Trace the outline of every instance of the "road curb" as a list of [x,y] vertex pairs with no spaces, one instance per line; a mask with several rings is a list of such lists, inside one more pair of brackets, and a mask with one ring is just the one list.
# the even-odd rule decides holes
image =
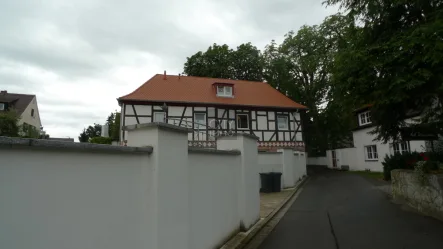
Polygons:
[[280,203],[267,217],[261,219],[250,229],[246,232],[241,232],[236,235],[222,246],[220,249],[240,249],[244,248],[259,231],[267,225],[269,221],[273,219],[276,214],[289,202],[300,189],[301,187],[310,177],[306,176],[299,182],[294,187],[293,192]]

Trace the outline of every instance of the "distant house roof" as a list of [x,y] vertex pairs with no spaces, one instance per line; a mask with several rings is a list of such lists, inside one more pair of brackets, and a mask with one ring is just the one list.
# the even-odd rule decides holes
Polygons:
[[35,97],[35,95],[9,93],[6,91],[1,91],[0,94],[0,103],[8,103],[8,105],[16,110],[19,115],[21,115],[27,107]]
[[[165,102],[188,103],[223,105],[234,105],[254,107],[267,107],[297,109],[307,109],[305,106],[295,102],[265,82],[256,82],[250,81],[222,79],[201,77],[168,75],[157,74],[150,79],[130,94],[118,98],[119,102],[137,101],[156,102]],[[223,97],[216,96],[216,87],[218,84],[233,85],[234,98]]]

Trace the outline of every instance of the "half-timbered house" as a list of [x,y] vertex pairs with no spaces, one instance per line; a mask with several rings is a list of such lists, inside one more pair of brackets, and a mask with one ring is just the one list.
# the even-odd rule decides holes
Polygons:
[[122,129],[121,138],[124,142],[127,136],[123,128],[129,125],[156,122],[166,122],[170,124],[192,128],[193,132],[189,133],[189,146],[210,147],[215,146],[215,138],[220,135],[227,135],[235,133],[246,133],[253,134],[259,138],[258,149],[272,150],[284,147],[290,147],[300,150],[304,150],[300,112],[304,111],[306,107],[293,101],[265,82],[258,82],[200,77],[168,75],[166,73],[154,76],[130,94],[117,98],[121,108],[121,123]]

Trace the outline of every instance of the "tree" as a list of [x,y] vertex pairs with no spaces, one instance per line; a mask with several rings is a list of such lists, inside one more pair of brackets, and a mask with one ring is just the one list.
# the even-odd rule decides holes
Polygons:
[[17,112],[13,110],[9,110],[9,111],[0,112],[0,136],[18,137],[19,135],[20,128],[18,124],[18,122],[20,118],[17,113]]
[[80,134],[78,138],[79,140],[79,142],[89,142],[89,138],[86,132],[86,131],[85,127],[82,132]]
[[218,78],[258,81],[263,81],[262,73],[263,67],[261,52],[254,46],[250,42],[237,47],[237,50],[230,49],[228,45],[220,45],[214,44],[208,48],[206,52],[198,52],[190,57],[188,57],[184,65],[184,74],[191,76],[196,76]]
[[[101,134],[102,125],[98,124],[91,125],[83,129],[78,138],[80,142],[103,143],[108,140],[113,141],[119,141],[120,131],[120,112],[115,111],[108,116],[106,120],[106,126],[107,124],[109,129],[107,134]],[[99,138],[103,135],[109,136],[109,139],[105,139]]]
[[108,137],[94,137],[90,139],[90,143],[101,144],[112,144],[112,138]]
[[339,14],[326,18],[322,25],[304,26],[296,33],[292,31],[285,35],[283,43],[279,45],[273,41],[266,48],[264,54],[264,78],[277,89],[292,99],[308,107],[307,111],[302,114],[302,122],[305,136],[305,140],[309,153],[314,154],[324,151],[329,148],[339,147],[342,143],[349,141],[349,130],[353,119],[344,113],[350,112],[345,105],[340,104],[339,94],[333,84],[331,75],[335,54],[344,46],[350,20]]
[[119,112],[115,112],[113,113],[112,113],[108,116],[106,124],[107,124],[109,128],[109,132],[108,136],[114,141],[119,141],[120,133],[120,114]]
[[408,125],[403,121],[409,117],[412,111],[417,111],[423,114],[422,123],[436,133],[443,134],[443,69],[443,4],[438,0],[419,0],[415,1],[401,0],[328,0],[327,5],[338,4],[349,13],[346,15],[358,24],[354,29],[353,35],[349,37],[349,46],[338,53],[335,59],[334,76],[337,86],[350,104],[356,106],[367,104],[372,104],[372,121],[376,126],[374,132],[379,140],[386,141],[399,139],[403,127]]
[[91,126],[91,125],[86,128],[83,129],[83,130],[78,137],[80,142],[89,142],[91,138],[98,137],[102,136],[101,135],[101,131],[102,127],[100,124],[95,124],[95,122],[93,126]]
[[233,79],[241,80],[258,81],[263,81],[263,59],[260,51],[254,46],[251,43],[242,44],[236,48],[238,49],[232,52],[232,61]]

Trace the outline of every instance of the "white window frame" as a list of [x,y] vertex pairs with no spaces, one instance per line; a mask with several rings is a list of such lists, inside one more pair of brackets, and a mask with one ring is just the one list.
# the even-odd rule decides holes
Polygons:
[[[217,96],[224,97],[233,97],[233,86],[217,86]],[[223,89],[223,92],[220,92],[219,89]],[[230,90],[227,90],[228,89]]]
[[4,103],[0,103],[0,111],[6,110],[5,109],[5,104]]
[[[277,115],[277,126],[279,130],[287,130],[289,127],[289,121],[288,116],[282,115]],[[285,120],[284,122],[280,122],[279,118],[284,118]],[[282,124],[285,126],[283,127],[279,126]]]
[[[153,118],[153,122],[165,122],[165,112],[154,112]],[[161,116],[161,120],[157,120],[157,117],[161,115],[159,114],[163,115]]]
[[410,152],[410,145],[409,141],[403,141],[405,142],[393,143],[391,144],[392,152],[392,154],[400,153],[401,154],[405,153]]
[[[196,124],[194,124],[196,129],[206,129],[206,113],[200,113],[196,112],[198,113],[194,113],[194,123]],[[203,115],[204,119],[203,118],[203,123],[201,123],[197,122],[197,115]]]
[[[237,120],[236,125],[237,129],[242,130],[248,130],[249,128],[249,116],[248,114],[240,113],[236,115],[236,122]],[[244,128],[239,127],[240,122],[238,122],[238,117],[240,116],[246,116],[247,120],[247,126],[248,127]]]
[[370,111],[366,111],[366,112],[359,113],[358,116],[360,126],[362,125],[371,124],[372,122],[371,115]]
[[367,161],[378,161],[378,155],[377,146],[375,145],[369,145],[364,147],[365,159]]

